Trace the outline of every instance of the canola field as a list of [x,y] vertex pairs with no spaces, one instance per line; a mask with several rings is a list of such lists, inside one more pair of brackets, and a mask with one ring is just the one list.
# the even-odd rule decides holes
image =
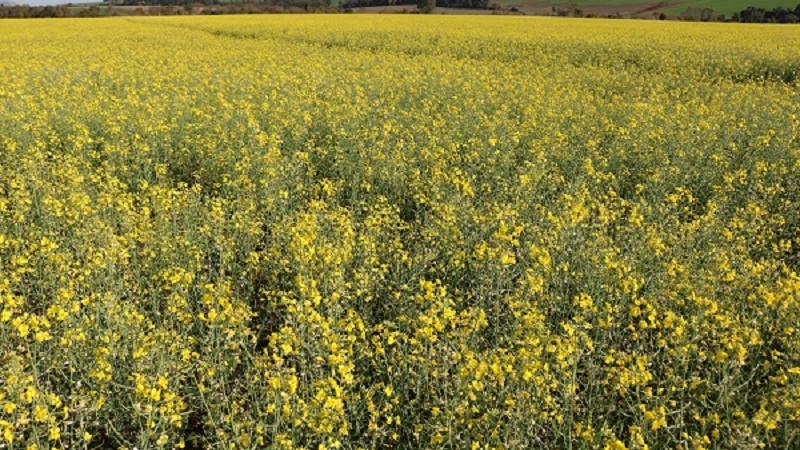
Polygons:
[[266,16],[17,21],[0,23],[0,449],[651,449],[799,449],[800,436],[800,27],[529,18],[525,17],[335,16]]

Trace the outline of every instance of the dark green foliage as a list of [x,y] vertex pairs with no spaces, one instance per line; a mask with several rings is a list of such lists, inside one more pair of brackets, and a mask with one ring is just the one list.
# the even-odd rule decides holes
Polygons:
[[[166,16],[200,14],[208,15],[231,14],[254,14],[265,13],[330,11],[330,0],[265,0],[256,2],[228,3],[222,4],[214,0],[205,0],[206,4],[185,0],[125,0],[126,3],[109,3],[105,6],[80,7],[71,5],[65,6],[32,6],[24,5],[4,6],[0,3],[0,19],[7,18],[52,18],[75,17],[104,17],[124,15],[129,16]],[[140,6],[134,9],[120,8],[122,6]]]
[[417,2],[417,7],[420,12],[425,13],[429,13],[434,9],[436,5],[436,1],[434,0],[419,0],[418,4]]
[[777,7],[770,10],[763,8],[751,6],[733,15],[732,20],[735,21],[749,23],[797,23],[800,19],[800,3],[793,10],[782,7]]
[[414,0],[345,0],[341,5],[342,8],[347,9],[376,6],[406,5],[415,5],[418,3]]
[[440,7],[459,8],[482,9],[487,9],[488,5],[488,0],[436,0],[436,6]]
[[689,7],[678,17],[682,20],[707,22],[716,21],[725,21],[725,16],[716,12],[713,8],[709,7],[698,8],[694,7]]

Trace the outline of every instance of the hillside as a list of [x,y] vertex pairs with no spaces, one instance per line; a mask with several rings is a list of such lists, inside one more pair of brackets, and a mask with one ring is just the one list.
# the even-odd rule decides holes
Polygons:
[[564,10],[573,7],[579,8],[586,13],[601,15],[608,15],[619,14],[625,16],[635,15],[640,16],[650,16],[654,13],[664,13],[671,16],[678,16],[689,8],[713,8],[716,13],[724,14],[729,18],[733,13],[751,6],[755,6],[769,9],[782,6],[792,8],[798,4],[797,0],[696,0],[674,1],[632,0],[577,0],[573,1],[551,0],[496,0],[499,5],[510,7],[515,7],[521,11],[530,14],[545,14],[553,12],[553,8]]

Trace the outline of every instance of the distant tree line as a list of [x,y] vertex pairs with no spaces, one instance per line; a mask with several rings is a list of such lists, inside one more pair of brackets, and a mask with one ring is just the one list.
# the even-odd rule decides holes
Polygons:
[[[0,18],[39,18],[129,16],[177,15],[202,14],[207,15],[232,14],[287,13],[314,12],[348,12],[355,8],[400,5],[416,6],[418,12],[429,13],[436,7],[482,9],[490,9],[494,12],[519,13],[514,7],[507,11],[488,0],[345,0],[338,6],[331,6],[331,0],[248,0],[244,1],[230,0],[104,0],[106,5],[78,6],[69,5],[51,6],[32,6],[15,4],[0,0]],[[779,7],[768,10],[764,8],[750,6],[736,13],[729,19],[710,8],[689,8],[676,18],[681,20],[694,21],[727,21],[751,23],[800,23],[800,3],[793,9]],[[553,15],[577,17],[594,17],[594,14],[587,14],[574,3],[566,8],[553,8]],[[654,17],[664,20],[667,16],[654,13]],[[605,17],[622,17],[618,14]]]
[[240,6],[248,5],[253,8],[278,6],[279,7],[330,7],[330,0],[247,0],[241,1],[219,0],[104,0],[104,2],[111,5],[128,6],[167,6],[171,5],[178,6],[192,5],[197,8],[219,6],[223,7],[235,5]]
[[255,2],[239,3],[211,4],[179,2],[172,0],[171,3],[163,2],[124,4],[82,6],[62,5],[56,6],[0,5],[0,19],[7,18],[53,18],[86,17],[134,16],[200,15],[243,14],[320,12],[341,12],[339,8],[331,7],[328,0],[271,0]]
[[770,10],[763,8],[750,6],[745,9],[733,14],[732,21],[748,23],[796,23],[800,22],[800,3],[793,9],[789,9],[782,7],[777,7]]
[[346,0],[341,3],[341,7],[346,10],[349,9],[365,7],[376,6],[408,5],[413,6],[417,5],[418,0]]
[[218,0],[104,0],[107,4],[125,6],[182,6],[191,5],[201,13],[219,14],[243,12],[274,12],[275,8],[300,8],[303,10],[327,8],[331,6],[330,0],[246,0],[242,1]]
[[56,18],[79,17],[138,16],[178,15],[256,14],[261,13],[324,12],[346,12],[355,8],[375,6],[408,5],[411,9],[416,7],[419,12],[429,12],[435,7],[489,9],[488,0],[345,0],[339,7],[331,6],[331,0],[256,0],[227,2],[218,0],[107,0],[104,5],[79,6],[81,5],[37,6],[0,4],[0,18]]
[[436,6],[439,7],[457,8],[480,9],[486,9],[490,6],[488,0],[436,0]]
[[712,7],[689,7],[682,13],[678,17],[679,20],[689,21],[712,22],[722,22],[727,20],[724,14],[717,12]]
[[759,7],[750,6],[740,11],[736,12],[729,18],[709,7],[698,8],[694,7],[687,8],[677,19],[691,21],[725,21],[751,23],[796,23],[800,22],[800,3],[793,9],[782,7],[777,7],[770,10]]
[[72,8],[65,6],[39,6],[17,5],[0,5],[0,18],[45,18],[68,17],[97,17],[108,14],[101,14],[101,9],[97,7],[83,8]]
[[489,4],[488,0],[347,0],[342,3],[342,7],[346,9],[375,6],[404,5],[417,5],[419,10],[425,12],[429,12],[435,7],[461,8],[478,9],[489,9]]

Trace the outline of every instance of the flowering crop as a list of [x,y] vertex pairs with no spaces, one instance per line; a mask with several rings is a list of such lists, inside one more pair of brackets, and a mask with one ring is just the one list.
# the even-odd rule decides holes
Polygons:
[[800,441],[800,29],[763,26],[533,18],[396,16],[231,16],[217,17],[18,21],[0,24],[0,449],[136,448],[293,449],[447,448],[452,449],[793,449]]

